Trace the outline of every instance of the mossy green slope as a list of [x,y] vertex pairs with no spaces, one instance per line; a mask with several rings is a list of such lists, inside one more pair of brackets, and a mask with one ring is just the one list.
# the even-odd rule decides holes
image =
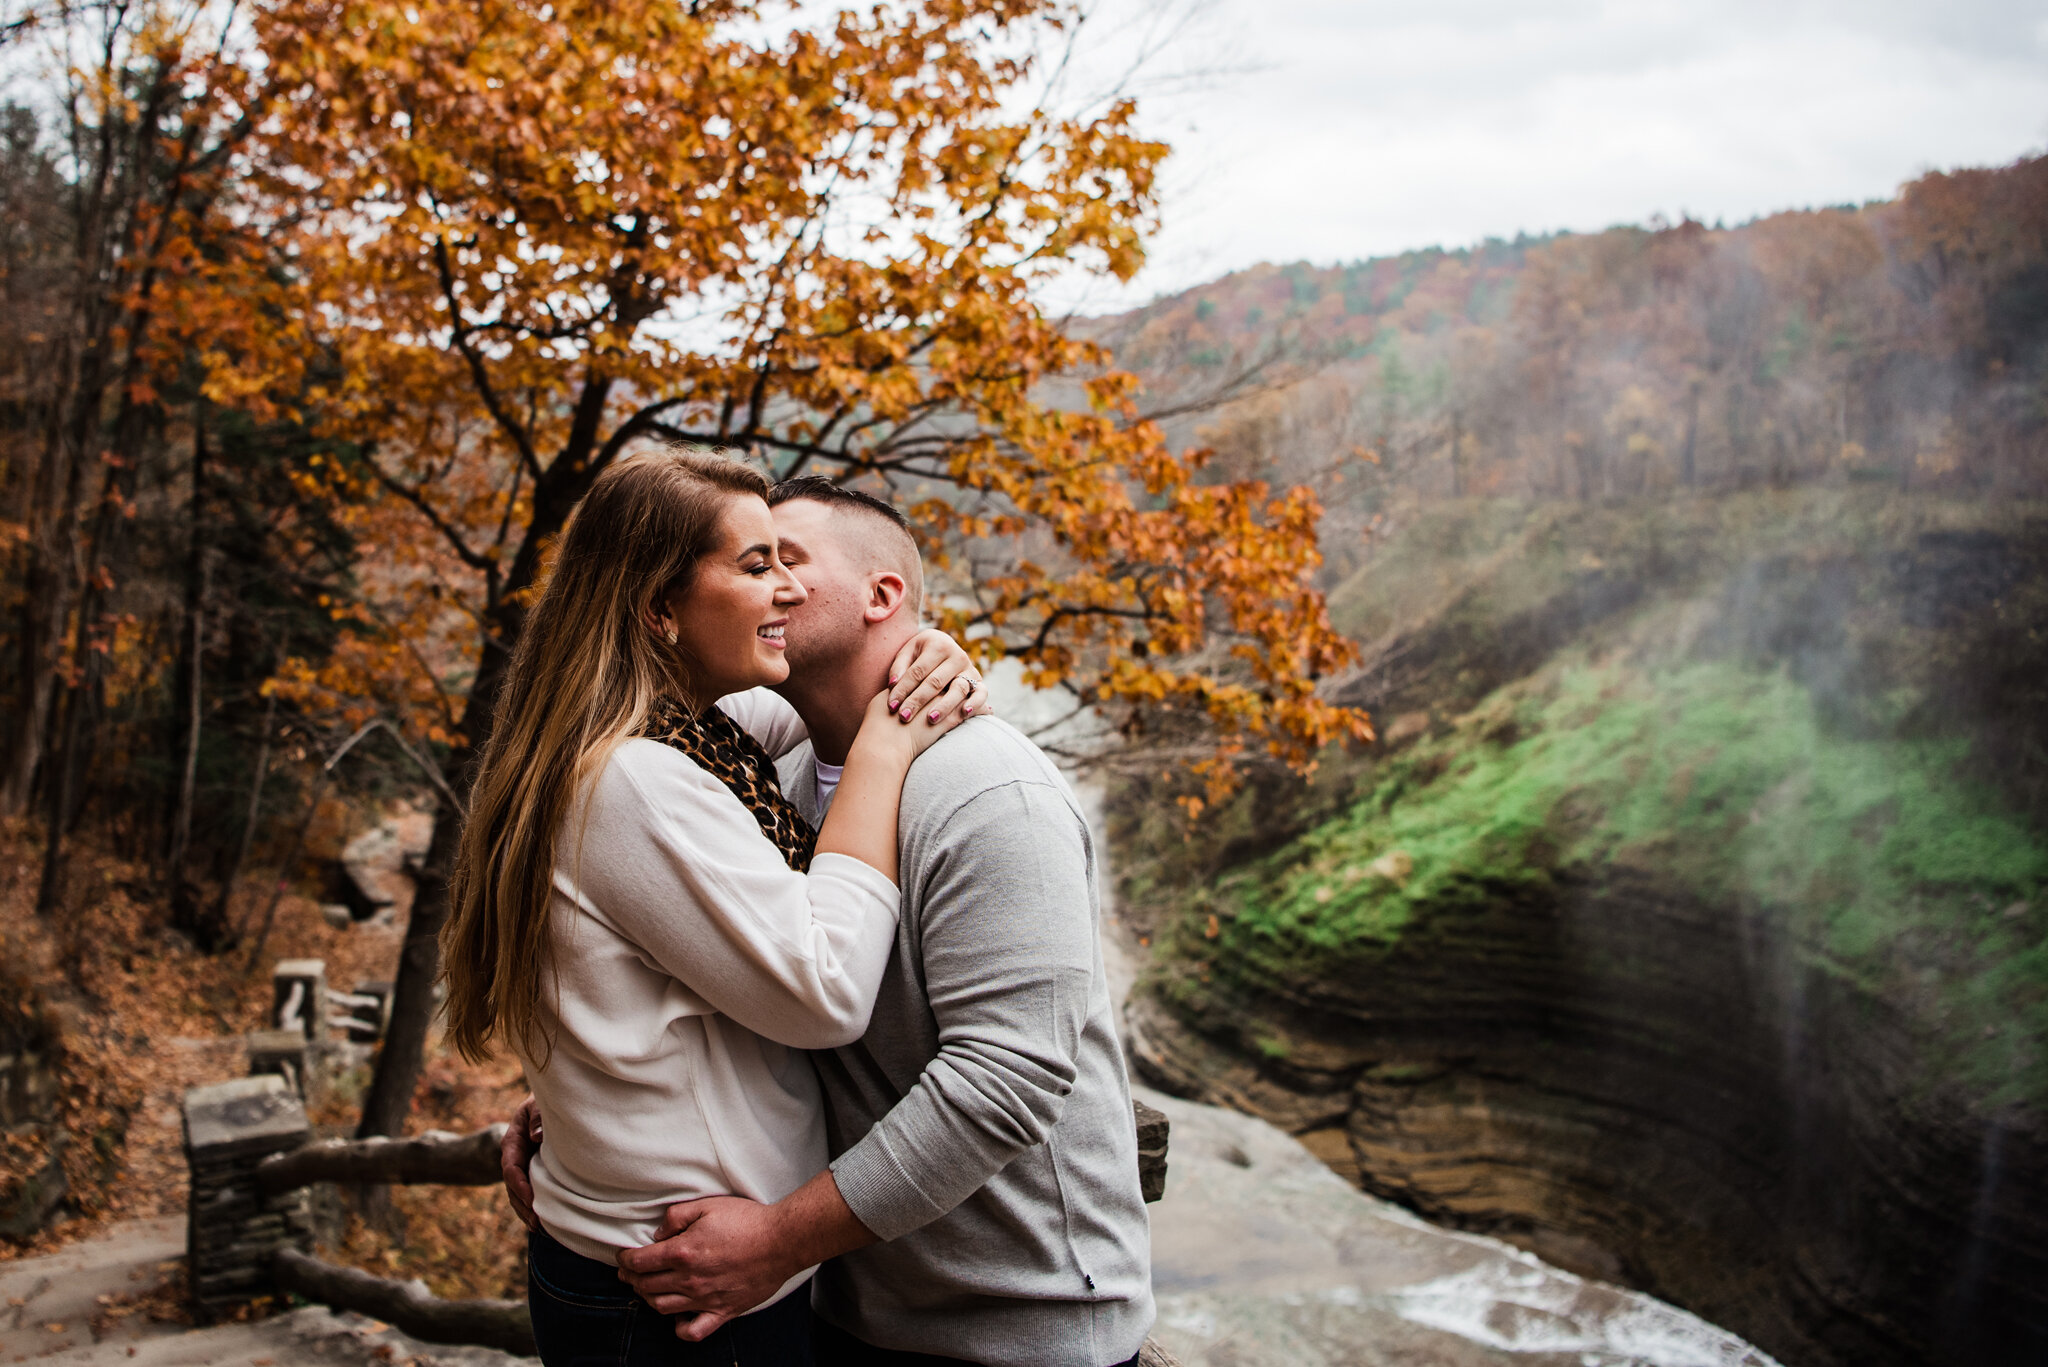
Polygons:
[[1845,487],[1600,507],[1473,500],[1418,512],[1332,600],[1341,621],[1396,662],[1389,687],[1363,698],[1399,739],[1389,751],[1329,757],[1312,785],[1267,780],[1190,831],[1173,816],[1167,792],[1128,785],[1112,800],[1124,905],[1162,938],[1152,980],[1171,996],[1201,995],[1203,975],[1246,967],[1307,983],[1342,983],[1395,950],[1427,954],[1440,918],[1482,906],[1585,893],[1615,876],[1752,919],[1809,963],[1903,1006],[1933,1040],[1929,1071],[1960,1069],[1986,1103],[2048,1101],[2048,520],[2039,506]]
[[1830,729],[1801,685],[1720,661],[1650,673],[1623,662],[1564,657],[1536,677],[1499,692],[1448,735],[1422,743],[1383,769],[1377,789],[1340,816],[1221,882],[1201,910],[1218,914],[1218,940],[1203,957],[1245,956],[1291,974],[1340,974],[1417,936],[1426,941],[1433,918],[1472,904],[1540,898],[1624,868],[1747,915],[1773,917],[1816,962],[1883,992],[1906,983],[1942,1015],[1972,1081],[2007,1101],[2048,1096],[2042,1045],[2048,1038],[2048,947],[2031,912],[2048,892],[2048,849],[1988,791],[1961,772],[1961,742],[1854,738]]

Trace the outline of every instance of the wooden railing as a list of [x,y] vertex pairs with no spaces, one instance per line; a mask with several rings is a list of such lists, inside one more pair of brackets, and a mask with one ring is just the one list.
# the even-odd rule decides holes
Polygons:
[[[251,1076],[192,1090],[185,1097],[186,1152],[191,1175],[188,1262],[193,1309],[205,1321],[264,1296],[284,1293],[377,1318],[424,1342],[483,1345],[530,1357],[535,1350],[528,1308],[522,1301],[437,1298],[418,1280],[400,1282],[315,1257],[308,1187],[324,1182],[352,1187],[421,1184],[491,1186],[501,1181],[499,1156],[505,1125],[495,1125],[463,1137],[439,1131],[406,1139],[313,1140],[303,1103],[304,1090],[315,1080],[324,1037],[318,1005],[329,998],[318,961],[289,961],[279,966],[276,1000],[289,1029],[257,1032],[250,1037]],[[1139,1102],[1135,1107],[1140,1185],[1148,1203],[1163,1196],[1169,1131],[1167,1116]],[[354,1033],[376,1017],[360,1000],[337,998],[359,1009],[327,1023]],[[1174,1367],[1173,1359],[1148,1340],[1140,1367]]]
[[263,1074],[187,1092],[185,1107],[187,1150],[192,1176],[188,1261],[194,1310],[209,1320],[261,1296],[285,1293],[378,1318],[425,1342],[486,1345],[526,1356],[535,1352],[530,1319],[523,1301],[436,1298],[418,1281],[396,1281],[314,1257],[307,1187],[317,1183],[365,1186],[413,1184],[494,1185],[500,1180],[498,1149],[505,1127],[497,1125],[464,1137],[435,1132],[413,1138],[313,1142],[301,1100],[279,1074]]
[[[524,1302],[498,1299],[446,1299],[434,1296],[420,1281],[402,1282],[325,1261],[288,1244],[275,1252],[271,1269],[278,1289],[340,1309],[352,1310],[392,1324],[422,1342],[478,1344],[529,1357],[535,1352],[531,1320]],[[257,1188],[267,1194],[291,1193],[320,1182],[348,1185],[496,1185],[500,1180],[499,1152],[506,1127],[500,1123],[464,1137],[435,1131],[415,1138],[317,1142],[264,1158],[255,1169]]]
[[292,1151],[273,1154],[257,1164],[256,1175],[259,1186],[267,1192],[282,1192],[320,1182],[363,1185],[494,1185],[500,1180],[500,1151],[507,1126],[501,1123],[462,1137],[438,1131],[411,1138],[334,1139],[310,1143]]

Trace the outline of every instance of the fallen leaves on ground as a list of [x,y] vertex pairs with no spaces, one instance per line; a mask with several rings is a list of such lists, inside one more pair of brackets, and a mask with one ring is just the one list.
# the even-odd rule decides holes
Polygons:
[[[68,1137],[61,1154],[71,1191],[64,1218],[24,1242],[0,1241],[0,1261],[50,1252],[101,1232],[117,1220],[182,1215],[188,1198],[182,1127],[182,1095],[193,1087],[245,1075],[245,1032],[264,1026],[271,1004],[270,969],[279,958],[323,959],[330,986],[342,990],[394,977],[407,907],[388,920],[333,928],[306,897],[286,896],[257,972],[243,974],[245,949],[210,957],[170,929],[145,868],[82,843],[74,849],[69,908],[58,918],[33,915],[41,845],[18,825],[0,830],[0,1008],[29,1016],[55,1066],[55,1125]],[[323,1255],[384,1275],[421,1278],[443,1296],[524,1296],[525,1233],[497,1188],[393,1188],[388,1213],[349,1215],[340,1244]],[[430,1049],[410,1129],[467,1132],[508,1117],[525,1090],[518,1063],[506,1059],[475,1066],[439,1049]],[[321,1077],[308,1110],[315,1127],[330,1134],[352,1131],[368,1067]],[[0,1210],[9,1208],[24,1180],[48,1163],[49,1137],[21,1126],[0,1137]],[[102,1306],[101,1315],[164,1314],[182,1303],[182,1270],[155,1288]],[[254,920],[271,888],[252,878],[236,899],[233,914]]]

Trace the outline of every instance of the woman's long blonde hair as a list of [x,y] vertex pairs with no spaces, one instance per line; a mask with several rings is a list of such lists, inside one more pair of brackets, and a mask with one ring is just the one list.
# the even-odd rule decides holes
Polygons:
[[465,1057],[479,1060],[497,1035],[543,1065],[552,1045],[541,1019],[541,990],[549,960],[549,912],[556,840],[579,787],[620,743],[640,731],[656,698],[670,692],[698,707],[712,700],[692,698],[690,661],[647,626],[648,610],[689,584],[700,561],[715,549],[722,512],[735,496],[766,497],[768,482],[755,470],[712,453],[673,449],[630,455],[600,473],[562,534],[554,566],[526,622],[496,706],[496,724],[482,756],[450,886],[450,915],[441,936],[448,1036]]

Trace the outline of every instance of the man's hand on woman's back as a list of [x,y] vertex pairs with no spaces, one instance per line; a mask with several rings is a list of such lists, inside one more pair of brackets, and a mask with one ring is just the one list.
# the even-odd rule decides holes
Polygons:
[[620,1276],[659,1313],[677,1316],[675,1334],[690,1342],[702,1341],[722,1324],[761,1305],[795,1275],[826,1260],[873,1242],[875,1236],[851,1214],[829,1168],[777,1203],[763,1204],[735,1196],[712,1196],[679,1203],[668,1208],[652,1243],[619,1253]]

